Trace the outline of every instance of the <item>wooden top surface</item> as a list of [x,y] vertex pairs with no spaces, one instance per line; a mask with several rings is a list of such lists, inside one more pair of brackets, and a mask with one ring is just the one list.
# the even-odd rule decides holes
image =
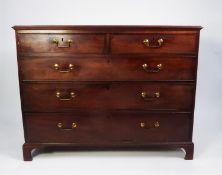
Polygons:
[[168,26],[160,25],[21,25],[19,26],[13,26],[12,28],[16,30],[90,30],[123,30],[125,29],[129,30],[139,29],[141,30],[146,29],[159,30],[157,29],[172,30],[200,30],[203,28],[200,26],[174,26],[166,25]]

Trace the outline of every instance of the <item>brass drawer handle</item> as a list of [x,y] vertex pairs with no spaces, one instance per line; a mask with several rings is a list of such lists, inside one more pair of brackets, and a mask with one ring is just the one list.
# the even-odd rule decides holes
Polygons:
[[[52,40],[52,43],[56,44],[58,48],[68,48],[72,45],[71,44],[73,41],[70,39],[64,42],[62,37],[62,42],[63,44],[60,44],[59,40],[55,38]],[[65,43],[66,44],[64,44],[64,43]]]
[[162,68],[162,64],[160,64],[156,65],[156,67],[152,69],[150,68],[149,68],[148,64],[144,63],[142,66],[143,70],[147,71],[145,72],[155,73],[159,72]]
[[160,127],[160,123],[157,121],[155,122],[151,125],[146,125],[146,123],[144,122],[140,122],[140,127],[143,128],[149,129],[154,128],[159,128]]
[[59,64],[55,63],[53,66],[55,70],[57,70],[62,73],[66,73],[70,72],[74,69],[74,65],[73,64],[69,64],[67,69],[61,69],[61,66]]
[[151,95],[144,91],[142,92],[141,93],[141,97],[145,100],[147,100],[155,98],[159,98],[160,96],[160,92],[156,92],[152,94]]
[[157,41],[157,45],[151,45],[149,39],[148,40],[147,38],[143,40],[143,44],[147,47],[152,48],[160,48],[162,46],[163,42],[164,42],[162,38],[158,39]]
[[64,128],[63,122],[62,124],[61,122],[57,124],[57,127],[62,130],[66,130],[67,131],[75,129],[77,127],[77,123],[73,122],[71,126],[71,128]]
[[63,98],[62,99],[61,94],[58,90],[56,93],[56,97],[60,99],[58,100],[67,101],[74,99],[76,97],[76,93],[74,92],[70,92],[69,96],[70,94],[70,97],[68,98]]

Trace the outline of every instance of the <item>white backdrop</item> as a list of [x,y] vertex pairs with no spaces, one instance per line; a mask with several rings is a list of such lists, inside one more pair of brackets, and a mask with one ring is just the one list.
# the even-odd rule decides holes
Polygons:
[[[0,172],[5,175],[7,174],[32,175],[45,173],[62,174],[123,174],[145,174],[149,173],[154,174],[195,174],[199,173],[206,174],[212,173],[217,174],[221,174],[222,168],[222,97],[222,34],[221,30],[222,24],[222,0],[130,0],[61,0],[40,0],[36,1],[32,0],[0,0]],[[46,154],[42,154],[34,158],[31,163],[22,161],[22,151],[21,147],[24,142],[20,106],[15,42],[14,31],[10,28],[14,25],[32,25],[30,24],[81,25],[176,25],[200,25],[205,28],[201,31],[200,46],[197,93],[195,116],[194,133],[195,153],[193,161],[183,161],[184,153],[177,151],[161,152],[157,151],[141,152],[75,152]]]

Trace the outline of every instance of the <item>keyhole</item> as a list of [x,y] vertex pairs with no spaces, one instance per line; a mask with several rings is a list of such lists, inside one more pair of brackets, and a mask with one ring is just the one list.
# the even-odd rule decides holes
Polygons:
[[64,39],[62,37],[62,43]]

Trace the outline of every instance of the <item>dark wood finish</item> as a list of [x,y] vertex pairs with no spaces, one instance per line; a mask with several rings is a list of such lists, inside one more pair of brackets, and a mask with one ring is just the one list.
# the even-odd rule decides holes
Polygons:
[[[178,84],[172,83],[168,84],[148,83],[138,83],[101,83],[100,84],[94,83],[53,83],[47,84],[43,83],[35,84],[31,83],[27,83],[22,85],[22,90],[27,93],[23,93],[23,98],[24,111],[44,111],[48,112],[59,111],[64,111],[78,109],[101,109],[134,109],[155,110],[159,110],[190,111],[193,105],[192,103],[194,86],[191,84]],[[69,100],[61,100],[55,96],[57,91],[61,93],[61,98],[70,98],[70,92],[74,92],[76,95],[76,97]],[[141,94],[143,91],[148,93],[148,98],[146,99],[142,98]],[[161,94],[159,98],[152,97],[157,91]]]
[[[168,142],[176,142],[191,141],[189,133],[191,120],[190,115],[184,114],[163,114],[159,113],[153,114],[147,113],[139,114],[141,113],[118,112],[114,113],[82,112],[76,112],[72,113],[62,113],[56,114],[52,113],[28,114],[30,113],[25,114],[25,120],[27,135],[27,142],[32,143],[57,143],[55,142],[63,143],[88,144],[103,145],[112,143],[120,145],[129,144],[138,144],[142,145],[145,143]],[[64,130],[57,127],[57,123],[64,123]],[[140,122],[144,122],[147,126],[141,129]],[[71,128],[73,121],[77,124],[77,128]],[[157,129],[153,126],[156,121],[160,125]]]
[[118,145],[110,143],[109,145],[89,145],[91,144],[83,145],[78,145],[71,143],[58,143],[60,144],[54,143],[25,143],[23,146],[23,153],[24,161],[32,161],[32,158],[35,156],[39,153],[44,152],[50,152],[59,150],[76,151],[80,151],[84,150],[89,151],[95,150],[99,151],[112,150],[118,150],[127,151],[138,150],[142,151],[155,150],[178,149],[182,149],[181,148],[185,151],[185,155],[184,159],[187,160],[192,160],[193,158],[194,144],[191,142],[163,142],[161,143],[147,143],[146,145],[132,144]]
[[163,25],[148,25],[150,26],[144,25],[139,26],[137,25],[92,25],[47,25],[28,25],[30,26],[25,25],[23,26],[13,26],[12,28],[19,32],[21,30],[25,30],[25,32],[27,32],[31,30],[62,30],[64,34],[65,33],[67,32],[63,30],[72,30],[81,31],[79,32],[85,31],[108,32],[112,33],[113,32],[133,31],[137,31],[146,32],[150,30],[162,30],[160,31],[167,30],[172,30],[185,31],[187,32],[191,30],[196,31],[198,31],[202,29],[202,27],[200,26],[179,26],[167,25],[169,26]]
[[[69,81],[139,81],[143,81],[174,80],[195,81],[195,67],[196,57],[191,57],[173,56],[165,57],[143,56],[118,56],[108,57],[104,56],[102,57],[96,56],[92,57],[86,56],[74,56],[70,58],[50,57],[45,58],[27,57],[22,57],[21,62],[21,75],[23,80],[41,80],[48,81],[46,80]],[[60,64],[62,70],[66,70],[69,64],[74,64],[74,69],[68,73],[60,72],[54,69],[54,64]],[[157,72],[152,72],[152,70],[156,70],[157,64],[162,64],[162,69]],[[148,71],[144,70],[142,66],[144,64],[148,64]]]
[[[103,53],[104,51],[105,35],[93,34],[85,34],[79,35],[81,34],[19,34],[18,37],[19,47],[19,51],[20,53],[25,55],[25,54],[29,55],[33,53],[50,53],[51,55],[54,53],[77,53]],[[59,44],[53,43],[54,38],[58,40]],[[72,40],[72,43],[68,44],[67,43],[68,40]]]
[[[41,152],[55,150],[138,150],[182,148],[186,151],[185,159],[189,160],[193,159],[194,146],[192,140],[197,69],[200,26],[15,26],[18,63],[20,91],[22,108],[25,143],[23,147],[24,161],[30,161],[37,151]],[[70,98],[72,91],[76,92],[70,100],[61,101],[60,98]],[[149,46],[142,43],[144,39],[149,39]],[[56,71],[53,64],[58,64],[61,68]],[[74,65],[73,70],[68,69],[69,63]],[[144,98],[140,95],[143,91],[147,93]],[[143,68],[142,64],[148,64],[147,70]],[[57,123],[62,123],[62,128],[58,128]],[[53,43],[53,39],[57,39],[59,43]],[[61,70],[68,70],[69,72],[58,72]],[[161,63],[161,69],[156,68]],[[72,128],[73,121],[76,127]],[[158,43],[160,37],[163,41]],[[59,98],[56,95],[59,90]],[[71,38],[72,42],[68,42]]]
[[[114,53],[187,53],[195,53],[197,49],[197,37],[198,37],[195,33],[193,34],[177,34],[176,32],[174,33],[167,34],[169,33],[148,34],[144,35],[140,34],[130,34],[132,35],[127,34],[121,35],[123,34],[113,35],[111,37],[111,52]],[[157,48],[156,47],[152,48],[152,44],[154,46],[158,44],[158,39],[163,39],[163,45]],[[144,45],[143,42],[144,39],[149,39],[151,47]]]

